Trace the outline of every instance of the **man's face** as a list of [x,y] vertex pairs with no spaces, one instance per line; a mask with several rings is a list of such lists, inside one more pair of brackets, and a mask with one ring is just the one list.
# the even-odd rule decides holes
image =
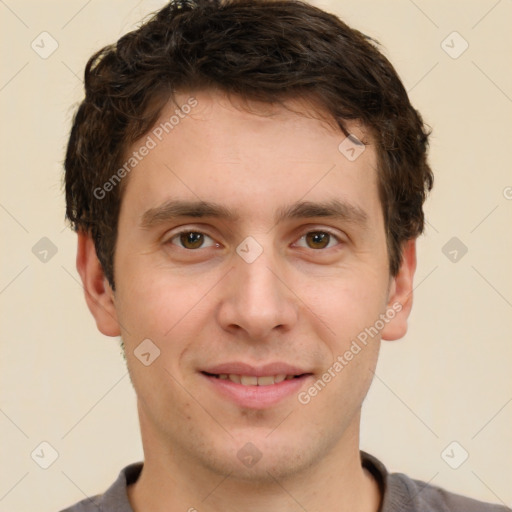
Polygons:
[[[318,461],[357,442],[360,407],[368,390],[377,359],[381,334],[402,331],[404,321],[399,314],[357,351],[352,342],[390,308],[396,297],[396,280],[389,277],[383,216],[378,196],[375,146],[370,144],[353,162],[337,148],[346,136],[323,122],[279,107],[264,106],[266,112],[248,113],[217,93],[195,93],[197,104],[167,134],[152,130],[131,148],[130,154],[151,138],[156,144],[130,173],[123,195],[114,263],[116,290],[112,297],[114,315],[124,342],[128,367],[137,395],[146,460],[157,451],[185,464],[194,463],[213,471],[243,478],[283,477],[312,466]],[[204,216],[176,216],[175,201],[212,203],[233,215],[219,217],[206,210]],[[325,206],[339,205],[338,215],[323,216],[321,210],[294,206],[303,202]],[[360,139],[370,139],[360,125],[350,124],[349,129]],[[154,127],[169,119],[177,107],[170,104]],[[330,369],[331,379],[309,390]],[[186,104],[188,96],[180,95],[178,105]],[[343,357],[352,346],[353,358]],[[288,103],[300,111],[299,103]]]

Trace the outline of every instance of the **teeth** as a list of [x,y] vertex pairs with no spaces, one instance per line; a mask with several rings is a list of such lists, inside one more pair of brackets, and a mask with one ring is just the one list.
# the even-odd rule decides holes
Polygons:
[[253,386],[258,384],[258,377],[254,376],[240,376],[240,382],[241,384],[246,386],[251,385]]
[[219,374],[217,377],[222,380],[229,380],[235,383],[241,384],[247,386],[267,386],[280,383],[286,380],[290,380],[294,378],[294,375],[288,375],[282,374],[258,377],[254,376],[250,376],[233,374]]
[[260,386],[264,386],[273,385],[275,382],[275,377],[273,376],[265,376],[261,377],[258,377],[257,380],[257,384]]

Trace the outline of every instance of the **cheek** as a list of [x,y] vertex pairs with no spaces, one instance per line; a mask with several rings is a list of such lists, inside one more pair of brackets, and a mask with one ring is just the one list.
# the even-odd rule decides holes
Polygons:
[[186,415],[188,397],[183,393],[183,356],[187,349],[187,345],[194,336],[194,305],[198,301],[195,293],[182,291],[178,292],[171,283],[146,277],[139,280],[135,274],[126,273],[132,278],[125,285],[119,287],[120,302],[118,310],[118,315],[123,328],[122,336],[125,347],[128,369],[138,396],[143,402],[142,406],[147,412],[160,410],[160,414],[166,414],[161,405],[171,403],[180,408],[180,413]]
[[120,283],[117,291],[116,306],[119,318],[124,327],[124,335],[130,337],[138,336],[155,337],[159,339],[164,339],[171,335],[173,331],[183,329],[184,320],[197,309],[206,292],[208,283],[201,280],[202,284],[184,277],[174,276],[167,272],[141,272],[144,266],[137,268],[125,270],[124,275],[129,277]]
[[[328,415],[332,424],[343,425],[359,407],[369,389],[377,362],[380,345],[380,333],[374,327],[385,307],[386,301],[386,281],[369,272],[362,275],[353,274],[350,278],[342,279],[326,288],[317,287],[311,297],[311,310],[320,317],[323,322],[317,322],[317,326],[324,322],[329,324],[329,335],[322,338],[331,353],[323,362],[322,372],[315,383],[300,397],[303,404],[310,403],[307,407],[311,408],[312,415]],[[338,407],[331,407],[334,402]]]
[[[197,422],[197,406],[186,391],[186,387],[181,384],[179,375],[177,375],[175,369],[169,367],[165,347],[160,356],[149,366],[143,365],[135,356],[127,357],[129,373],[136,392],[141,414],[141,422],[147,419],[154,425],[160,425],[160,429],[169,433],[188,429],[193,417]],[[176,417],[180,418],[179,422],[175,421]]]
[[[190,364],[190,352],[196,350],[206,323],[212,316],[211,305],[205,297],[212,284],[206,278],[199,282],[184,276],[170,278],[167,272],[163,276],[145,275],[127,272],[130,279],[119,285],[117,310],[122,329],[122,334],[129,370],[136,382],[135,386],[145,395],[144,388],[150,395],[155,387],[162,390],[166,389],[172,396],[162,397],[164,401],[171,399],[187,399],[180,396],[180,386],[174,379],[181,383],[187,376]],[[158,355],[149,367],[143,366],[147,359],[152,360],[154,354]],[[146,350],[144,342],[150,350]],[[150,356],[142,356],[149,352]]]
[[384,310],[387,300],[387,282],[382,275],[369,269],[364,269],[357,271],[342,271],[343,276],[326,280],[322,283],[311,279],[305,291],[306,303],[311,311],[328,327],[335,344],[339,344],[341,349],[349,341],[357,336],[360,332],[374,324]]

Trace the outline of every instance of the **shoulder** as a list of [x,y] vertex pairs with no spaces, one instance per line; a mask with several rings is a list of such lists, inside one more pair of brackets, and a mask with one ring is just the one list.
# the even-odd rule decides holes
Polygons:
[[101,503],[103,495],[98,495],[93,497],[87,498],[61,511],[62,512],[97,512],[103,509],[99,507],[101,507]]
[[[454,493],[448,491],[442,488],[417,480],[413,479],[402,473],[393,473],[388,475],[388,487],[390,502],[389,512],[407,511],[424,512],[512,512],[510,508],[504,506],[487,503]],[[383,508],[382,512],[388,512],[388,508]]]
[[87,498],[61,511],[62,512],[133,512],[128,499],[127,486],[136,481],[144,465],[140,462],[129,465],[122,470],[115,482],[109,487],[105,493]]
[[389,473],[383,463],[375,457],[361,450],[361,459],[363,467],[372,473],[380,488],[382,496],[382,502],[379,512],[512,512],[512,509],[505,506],[487,503],[448,491],[444,489],[419,480],[413,479],[402,473]]

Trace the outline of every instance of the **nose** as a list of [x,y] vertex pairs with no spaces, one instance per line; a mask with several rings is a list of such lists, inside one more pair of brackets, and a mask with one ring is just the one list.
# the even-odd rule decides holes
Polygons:
[[298,299],[293,291],[293,287],[287,280],[283,265],[279,265],[271,250],[264,250],[253,262],[247,262],[237,254],[234,255],[234,268],[229,272],[224,281],[221,303],[218,312],[218,321],[224,329],[237,334],[243,332],[246,338],[255,341],[262,341],[278,331],[286,332],[296,324],[298,316]]

